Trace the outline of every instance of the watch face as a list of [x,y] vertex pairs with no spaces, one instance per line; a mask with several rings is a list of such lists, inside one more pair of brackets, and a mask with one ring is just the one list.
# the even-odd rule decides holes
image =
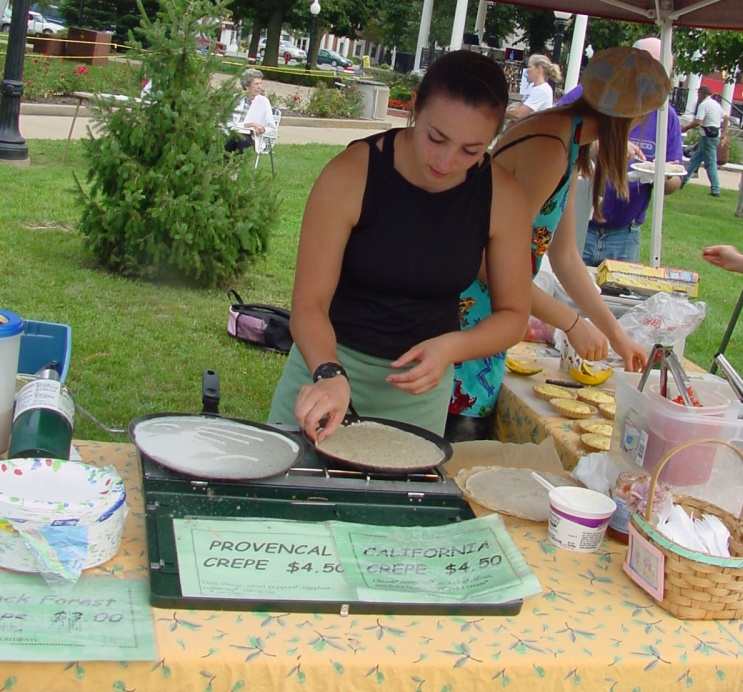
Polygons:
[[313,380],[317,381],[321,379],[329,379],[345,373],[341,365],[330,363],[319,365],[313,376]]

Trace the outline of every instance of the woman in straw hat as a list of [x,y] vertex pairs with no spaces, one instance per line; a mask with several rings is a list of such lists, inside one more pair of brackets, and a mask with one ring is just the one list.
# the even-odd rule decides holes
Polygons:
[[[594,207],[600,215],[601,203],[599,193],[608,181],[621,194],[627,197],[628,135],[633,126],[663,103],[670,88],[670,81],[663,67],[644,50],[621,47],[596,53],[582,74],[583,97],[570,105],[539,112],[518,122],[499,139],[493,153],[494,161],[513,174],[529,191],[528,212],[532,220],[532,273],[537,274],[543,256],[548,250],[551,265],[567,292],[590,322],[582,318],[577,311],[549,296],[532,284],[532,314],[565,332],[579,355],[588,360],[599,360],[608,356],[608,343],[622,359],[627,370],[636,371],[645,366],[646,355],[641,347],[628,338],[602,300],[585,268],[575,240],[574,191],[577,174],[594,176]],[[459,364],[455,372],[455,383],[446,435],[453,440],[491,438],[492,417],[504,371],[504,352]],[[462,329],[469,329],[489,314],[487,279],[482,269],[479,277],[460,297],[460,321]],[[598,142],[597,162],[592,164],[589,149]]]

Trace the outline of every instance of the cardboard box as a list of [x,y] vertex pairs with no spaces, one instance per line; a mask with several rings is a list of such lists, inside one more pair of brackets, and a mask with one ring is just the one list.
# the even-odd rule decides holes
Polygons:
[[608,287],[616,289],[628,289],[643,295],[652,295],[658,292],[681,292],[692,298],[698,297],[699,277],[698,273],[687,270],[662,267],[656,268],[634,263],[607,259],[600,264],[597,270],[597,284],[602,287]]

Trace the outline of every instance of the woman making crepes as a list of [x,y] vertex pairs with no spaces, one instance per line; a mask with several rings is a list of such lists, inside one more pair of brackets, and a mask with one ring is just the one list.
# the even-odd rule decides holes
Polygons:
[[[508,96],[504,73],[494,61],[472,52],[458,51],[445,55],[429,68],[416,95],[413,126],[390,131],[353,143],[325,167],[310,193],[303,219],[293,295],[291,326],[295,344],[274,394],[269,423],[299,424],[314,440],[331,435],[346,414],[351,398],[358,413],[411,423],[443,434],[455,362],[477,358],[517,343],[524,333],[529,309],[529,223],[524,192],[512,176],[490,160],[486,150],[501,127]],[[492,314],[471,331],[459,331],[458,295],[476,276],[484,255],[489,274]]]
[[[600,211],[599,192],[608,180],[616,190],[627,192],[628,135],[633,126],[663,103],[670,88],[670,81],[662,66],[645,51],[632,48],[612,48],[595,55],[582,74],[583,97],[570,105],[537,113],[512,126],[499,140],[493,152],[493,159],[516,177],[528,190],[527,209],[532,222],[531,241],[532,271],[535,275],[547,250],[555,274],[578,307],[591,321],[584,320],[576,310],[549,296],[533,285],[531,314],[564,331],[579,355],[589,360],[600,360],[608,355],[608,341],[630,371],[644,367],[646,355],[640,346],[628,338],[601,298],[586,270],[575,241],[574,193],[577,174],[592,175],[589,146],[598,141],[598,160],[594,174],[594,207]],[[492,417],[503,376],[505,354],[494,350],[491,355],[457,365],[446,436],[451,440],[482,439],[492,437]],[[492,273],[483,271],[480,276],[461,296],[461,326],[465,331],[473,327],[490,314],[486,278]]]

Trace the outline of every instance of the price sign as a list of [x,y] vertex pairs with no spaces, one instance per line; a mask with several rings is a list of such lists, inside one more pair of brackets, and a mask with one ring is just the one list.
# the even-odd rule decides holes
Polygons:
[[154,660],[156,656],[152,618],[148,599],[149,591],[146,582],[103,577],[83,576],[75,585],[51,588],[37,575],[27,575],[0,573],[0,660],[30,661],[135,660]]
[[326,524],[277,520],[260,520],[174,519],[181,588],[183,596],[246,599],[260,598],[308,600],[353,600],[354,592],[344,579],[342,566],[337,558],[332,536]]
[[477,519],[436,527],[384,527],[331,522],[337,549],[348,580],[364,600],[377,600],[377,593],[384,592],[388,601],[392,592],[395,601],[410,599],[416,593],[415,600],[438,601],[473,600],[479,602],[503,602],[540,592],[541,587],[512,541],[498,515],[491,515]]
[[470,599],[482,603],[502,603],[539,592],[542,588],[509,537],[500,518],[494,515],[453,525],[425,527],[387,527],[338,522],[321,523],[255,519],[174,519],[181,589],[183,596],[213,598],[394,603],[448,603]]

